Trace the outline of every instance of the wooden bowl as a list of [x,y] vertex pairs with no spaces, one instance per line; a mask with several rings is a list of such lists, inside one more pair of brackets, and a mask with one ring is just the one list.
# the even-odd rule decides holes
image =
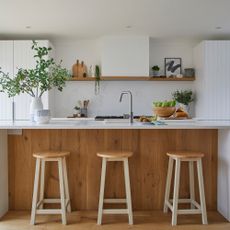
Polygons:
[[160,117],[169,117],[174,114],[175,110],[176,112],[176,107],[154,107],[153,110],[154,114]]

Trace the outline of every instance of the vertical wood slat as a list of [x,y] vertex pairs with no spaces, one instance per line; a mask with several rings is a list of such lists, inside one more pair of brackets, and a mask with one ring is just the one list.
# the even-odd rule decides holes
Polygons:
[[[71,204],[73,210],[97,210],[100,180],[101,164],[101,160],[96,156],[96,152],[103,150],[130,150],[135,153],[129,160],[131,187],[134,210],[162,210],[164,198],[168,159],[165,153],[170,150],[183,150],[200,151],[204,152],[205,156],[203,160],[204,178],[207,207],[208,210],[216,210],[217,198],[217,130],[199,130],[194,130],[23,130],[23,136],[9,136],[9,161],[10,209],[15,210],[29,210],[31,207],[31,202],[34,173],[35,161],[32,156],[33,151],[43,150],[51,148],[66,150],[71,152],[70,156],[67,160]],[[106,179],[106,196],[113,198],[125,197],[125,195],[122,166],[117,162],[110,162]],[[51,167],[47,169],[46,182],[46,196],[59,196],[57,169],[56,167]],[[188,176],[188,170],[184,168],[182,162],[181,173],[181,184],[180,197],[189,197]],[[197,188],[197,180],[195,180],[195,185]],[[198,192],[196,187],[196,193],[198,198]]]

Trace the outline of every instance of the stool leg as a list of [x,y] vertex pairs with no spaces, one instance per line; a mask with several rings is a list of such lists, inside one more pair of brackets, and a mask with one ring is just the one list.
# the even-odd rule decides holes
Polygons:
[[[189,164],[189,175],[190,191],[190,199],[194,201],[195,201],[195,197],[194,186],[194,166],[193,161],[190,161]],[[195,207],[192,202],[191,204],[191,209],[194,209]]]
[[126,198],[127,205],[128,211],[129,224],[132,225],[133,223],[133,218],[132,207],[131,194],[130,183],[129,170],[128,159],[124,159],[124,168],[125,182]]
[[67,211],[70,212],[71,212],[70,197],[69,193],[68,178],[67,172],[66,161],[66,157],[65,159],[64,157],[63,162],[64,177],[65,191],[66,199],[68,203],[67,204]]
[[34,183],[33,198],[32,203],[31,220],[31,225],[34,225],[35,223],[35,219],[37,206],[38,190],[39,181],[40,169],[41,160],[40,159],[36,159],[36,163],[35,176]]
[[62,159],[59,159],[58,161],[59,177],[60,193],[61,207],[62,222],[65,226],[67,222],[66,221],[66,214],[65,199],[64,182],[63,168]]
[[102,217],[103,211],[104,195],[105,181],[106,171],[106,167],[107,161],[104,157],[102,160],[102,167],[101,176],[100,189],[99,200],[98,217],[97,224],[100,225],[102,224]]
[[204,224],[208,224],[207,219],[206,205],[205,198],[204,187],[203,176],[202,167],[202,163],[201,159],[198,159],[197,162],[198,181],[199,185],[200,201],[202,216],[202,223]]
[[45,174],[45,160],[41,160],[41,175],[40,188],[40,192],[39,199],[41,202],[39,209],[43,209],[44,206],[43,202],[44,198],[44,192],[45,186],[44,188]]
[[167,201],[169,201],[170,195],[171,182],[173,169],[173,159],[170,157],[169,156],[168,169],[166,183],[165,193],[164,206],[164,210],[163,208],[164,213],[167,213],[168,212],[168,208]]
[[180,159],[176,159],[175,176],[174,186],[173,203],[172,220],[172,226],[177,225],[177,217],[178,203],[179,191],[180,175],[180,169],[181,163]]

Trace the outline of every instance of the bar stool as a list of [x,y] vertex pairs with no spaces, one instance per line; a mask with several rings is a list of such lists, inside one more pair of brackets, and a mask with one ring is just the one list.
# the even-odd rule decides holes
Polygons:
[[[130,182],[129,171],[128,158],[132,156],[134,154],[131,152],[124,151],[116,152],[112,151],[114,152],[101,152],[97,153],[97,156],[102,158],[102,167],[101,176],[100,189],[99,200],[98,217],[97,224],[101,226],[102,220],[102,214],[128,214],[129,224],[132,225],[133,223],[133,219],[132,206],[131,197]],[[123,162],[124,170],[125,185],[126,195],[126,199],[104,199],[105,179],[107,162],[109,161],[119,161]],[[105,203],[126,203],[127,207],[127,209],[103,209],[103,204]]]
[[[31,220],[31,224],[34,225],[35,223],[36,214],[61,214],[62,218],[62,224],[66,224],[66,210],[71,213],[70,199],[69,195],[68,180],[66,166],[66,158],[70,153],[67,151],[47,151],[43,152],[39,152],[32,154],[36,159],[36,164],[34,184],[33,198],[32,203]],[[45,175],[45,165],[47,161],[54,162],[58,163],[59,178],[60,194],[60,199],[54,199],[52,198],[48,199],[44,198],[44,193],[45,185],[44,187]],[[61,203],[61,209],[44,209],[43,206],[46,203]],[[38,200],[39,179],[40,181],[40,187],[39,202]]]
[[[202,223],[207,225],[207,218],[205,198],[203,178],[202,165],[202,159],[204,156],[204,154],[199,152],[194,152],[184,151],[178,152],[168,152],[167,154],[169,157],[168,170],[166,183],[166,187],[164,205],[164,212],[167,213],[169,208],[172,212],[172,225],[177,225],[177,214],[202,214]],[[190,195],[190,199],[179,199],[179,193],[180,173],[180,169],[182,160],[189,163],[189,173]],[[194,182],[194,162],[198,163],[197,164],[197,169],[199,189],[200,201],[200,205],[195,201]],[[175,159],[176,164],[175,168],[174,187],[173,199],[170,199],[170,191],[172,175],[174,161]],[[192,209],[178,209],[178,203],[190,203]]]

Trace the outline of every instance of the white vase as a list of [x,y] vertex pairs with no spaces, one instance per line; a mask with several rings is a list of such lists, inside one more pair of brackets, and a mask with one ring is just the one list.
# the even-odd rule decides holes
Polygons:
[[181,103],[179,103],[179,107],[180,107],[186,112],[187,112],[188,115],[190,111],[190,105],[186,105]]
[[40,97],[33,97],[31,98],[30,109],[30,119],[33,123],[34,121],[35,123],[34,116],[36,110],[41,110],[43,109],[43,105],[42,101]]

